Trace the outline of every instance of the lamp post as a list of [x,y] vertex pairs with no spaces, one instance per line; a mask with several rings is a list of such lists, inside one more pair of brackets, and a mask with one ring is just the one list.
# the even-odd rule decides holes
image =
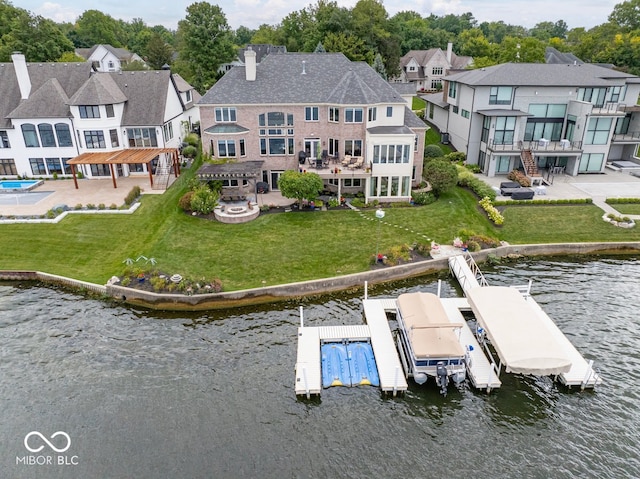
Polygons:
[[382,219],[383,219],[385,215],[385,211],[380,208],[378,208],[375,213],[376,218],[380,219],[379,220],[378,225],[378,229],[376,247],[376,262],[378,262],[379,256],[378,258],[379,252],[379,247],[380,231]]

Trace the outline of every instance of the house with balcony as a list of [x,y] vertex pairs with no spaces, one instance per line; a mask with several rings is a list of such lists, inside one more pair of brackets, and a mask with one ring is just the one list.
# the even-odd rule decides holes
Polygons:
[[434,48],[426,50],[412,50],[406,53],[400,60],[400,75],[392,80],[395,82],[402,83],[409,83],[414,86],[414,91],[430,91],[432,92],[441,90],[444,77],[453,71],[467,69],[473,62],[472,57],[456,55],[452,49],[452,43],[448,43],[446,52],[439,48]]
[[278,191],[278,178],[285,170],[313,171],[323,178],[326,189],[340,195],[346,193],[363,193],[367,200],[406,201],[411,198],[411,186],[421,180],[425,130],[427,126],[411,110],[401,95],[366,63],[349,61],[342,53],[285,53],[266,56],[259,65],[255,60],[255,53],[248,49],[245,53],[245,65],[232,68],[199,100],[203,150],[214,158],[247,164],[247,168],[258,168],[258,180]]
[[637,104],[640,91],[640,77],[591,64],[537,64],[508,63],[449,75],[445,79],[443,93],[423,96],[427,102],[426,118],[441,131],[444,139],[466,154],[468,163],[478,165],[487,176],[505,175],[514,169],[521,169],[535,182],[550,182],[554,173],[561,172],[571,175],[604,172],[607,165],[617,161],[637,161],[640,142],[640,108]]
[[[167,70],[108,73],[93,72],[89,63],[52,63],[44,64],[26,63],[24,55],[15,53],[11,63],[0,63],[0,176],[7,177],[19,176],[44,178],[73,176],[75,166],[85,177],[120,176],[156,173],[158,164],[171,168],[173,159],[184,135],[199,118],[196,102],[201,97],[183,79]],[[136,158],[115,159],[122,151],[137,149]],[[146,151],[145,155],[139,156],[142,149]]]

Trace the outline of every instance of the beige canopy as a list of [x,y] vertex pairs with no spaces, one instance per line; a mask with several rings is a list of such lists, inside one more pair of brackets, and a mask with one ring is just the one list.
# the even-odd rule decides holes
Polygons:
[[507,372],[536,375],[555,375],[569,371],[571,367],[570,359],[531,304],[515,288],[495,286],[474,287],[467,292],[467,299],[480,325],[484,328]]
[[463,357],[465,353],[453,329],[463,326],[460,324],[452,323],[449,319],[439,298],[435,294],[418,292],[401,294],[397,300],[398,307],[416,358],[424,358]]

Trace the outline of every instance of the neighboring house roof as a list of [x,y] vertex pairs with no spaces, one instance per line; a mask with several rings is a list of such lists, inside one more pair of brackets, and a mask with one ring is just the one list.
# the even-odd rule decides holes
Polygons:
[[[419,66],[423,67],[435,56],[440,53],[446,57],[447,53],[439,48],[433,48],[426,50],[411,50],[400,59],[400,63],[401,69],[405,71],[407,78],[411,80],[416,80],[425,78],[423,69],[418,69],[417,71],[413,72],[406,71],[405,68],[411,61],[413,59]],[[471,64],[473,60],[471,56],[460,56],[452,51],[451,54],[450,65],[449,69],[460,70],[465,68]]]
[[[69,97],[75,93],[89,77],[91,72],[91,64],[84,62],[80,63],[27,63],[27,68],[31,84],[31,95],[35,95],[42,86],[48,81],[55,78],[66,96],[63,100],[57,96],[57,86],[47,86],[45,90],[54,94],[51,98],[47,99],[45,105],[52,108],[51,113],[67,112],[60,116],[69,117],[67,103]],[[0,128],[12,128],[8,115],[17,109],[20,104],[30,100],[21,100],[21,95],[13,63],[0,63]],[[47,117],[57,117],[51,115]],[[29,108],[33,108],[32,104]]]
[[37,90],[31,93],[28,99],[21,102],[18,107],[9,114],[8,118],[24,119],[35,118],[67,118],[71,115],[67,104],[68,98],[59,82],[55,77],[46,82]]
[[419,95],[420,98],[428,102],[436,105],[443,108],[448,108],[449,104],[444,100],[442,91],[441,93],[436,93]]
[[328,103],[354,105],[384,103],[400,103],[404,101],[397,91],[367,64],[362,62],[351,62],[341,53],[289,53],[267,56],[256,68],[256,81],[246,81],[246,66],[236,66],[226,73],[200,100],[199,104],[303,104]]
[[99,74],[95,73],[71,98],[68,103],[75,106],[84,105],[99,105],[123,103],[127,101],[127,97],[120,89],[109,75]]
[[256,54],[256,62],[259,63],[268,55],[272,53],[287,53],[286,46],[279,45],[279,46],[268,44],[248,44],[247,47],[239,49],[238,54],[238,58],[240,62],[245,63],[245,51],[250,47]]
[[555,48],[547,46],[545,50],[545,63],[550,64],[580,64],[585,63],[573,54],[568,52],[561,52]]
[[89,48],[80,48],[75,50],[76,54],[88,60],[98,48],[102,46],[103,47],[110,52],[117,58],[121,61],[131,61],[134,56],[138,57],[136,54],[131,52],[124,48],[117,48],[112,46],[108,44],[99,44]]
[[428,126],[407,106],[404,111],[404,124],[409,127],[413,129],[422,128],[426,129]]
[[416,88],[414,84],[410,83],[390,83],[391,86],[401,95],[411,95],[415,96],[416,92]]
[[506,63],[489,67],[448,75],[445,79],[449,81],[453,81],[474,86],[552,86],[587,87],[608,86],[612,84],[611,80],[623,80],[634,83],[640,83],[640,77],[590,64],[565,65],[557,64],[529,63]]
[[197,103],[203,96],[192,86],[178,74],[172,74],[176,87],[180,93],[184,93],[190,90],[191,94],[191,101],[186,104],[185,106],[187,109]]

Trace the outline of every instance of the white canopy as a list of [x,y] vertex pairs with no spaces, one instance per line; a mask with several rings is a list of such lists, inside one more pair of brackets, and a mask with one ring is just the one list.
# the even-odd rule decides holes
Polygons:
[[507,372],[536,375],[555,375],[570,371],[571,361],[559,343],[541,320],[536,311],[516,288],[493,286],[471,288],[467,293],[467,298],[479,323],[485,330],[487,335],[505,367]]
[[401,294],[397,300],[398,308],[416,358],[438,358],[463,357],[465,352],[453,330],[462,327],[462,324],[451,323],[439,298],[431,293],[416,292]]

